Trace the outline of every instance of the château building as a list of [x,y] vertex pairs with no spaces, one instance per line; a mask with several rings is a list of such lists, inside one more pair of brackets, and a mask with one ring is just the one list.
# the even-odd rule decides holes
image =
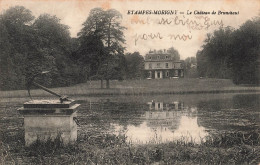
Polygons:
[[159,51],[153,50],[155,51],[149,51],[149,52],[145,57],[145,69],[147,77],[147,78],[152,79],[172,78],[175,78],[184,77],[184,68],[183,61],[176,61],[173,56],[174,56],[165,50],[163,51]]

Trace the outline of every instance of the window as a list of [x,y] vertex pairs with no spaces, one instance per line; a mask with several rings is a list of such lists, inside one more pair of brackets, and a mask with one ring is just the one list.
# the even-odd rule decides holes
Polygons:
[[174,76],[177,77],[178,77],[178,70],[175,70]]
[[166,71],[166,77],[169,77],[169,71]]
[[152,78],[152,73],[153,72],[149,71],[149,78]]
[[160,59],[160,56],[158,54],[157,59]]
[[160,63],[157,63],[157,67],[159,68],[160,67]]
[[166,59],[168,59],[168,56],[166,54]]
[[166,62],[165,67],[168,68],[168,63],[167,64]]
[[151,60],[151,56],[149,56],[150,61]]
[[152,69],[152,63],[149,63],[149,69]]

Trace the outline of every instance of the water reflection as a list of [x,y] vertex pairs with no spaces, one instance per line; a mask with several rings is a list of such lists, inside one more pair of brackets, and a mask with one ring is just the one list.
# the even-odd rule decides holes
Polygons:
[[183,102],[174,101],[170,103],[158,102],[153,100],[147,103],[148,107],[144,114],[140,119],[142,121],[140,125],[128,125],[125,127],[121,125],[117,124],[111,124],[111,129],[113,129],[116,134],[126,134],[128,142],[135,144],[154,143],[161,143],[178,140],[182,140],[187,142],[191,141],[196,143],[200,143],[208,134],[203,126],[198,125],[197,111],[197,107],[185,107]]
[[90,127],[104,132],[117,133],[115,134],[123,133],[129,136],[127,140],[137,144],[153,142],[163,142],[172,141],[180,139],[185,140],[194,141],[198,143],[210,134],[218,134],[237,131],[241,131],[246,132],[259,129],[259,125],[260,117],[259,112],[260,94],[215,94],[201,95],[195,94],[193,95],[173,95],[139,96],[132,96],[108,97],[91,99],[92,103],[87,104],[83,101],[84,107],[83,105],[80,111],[80,123],[84,123],[88,128]]

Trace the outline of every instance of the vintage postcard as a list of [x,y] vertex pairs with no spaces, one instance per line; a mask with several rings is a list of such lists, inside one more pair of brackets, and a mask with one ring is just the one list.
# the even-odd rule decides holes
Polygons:
[[218,164],[260,164],[260,21],[260,0],[254,0],[86,0],[0,0],[0,164],[112,164]]

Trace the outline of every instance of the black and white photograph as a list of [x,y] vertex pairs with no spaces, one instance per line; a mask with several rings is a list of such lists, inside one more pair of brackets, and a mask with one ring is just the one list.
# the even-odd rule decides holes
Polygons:
[[65,164],[86,165],[196,165],[200,164],[237,165],[260,165],[260,0],[87,0],[0,0],[0,165],[32,164],[61,165]]

